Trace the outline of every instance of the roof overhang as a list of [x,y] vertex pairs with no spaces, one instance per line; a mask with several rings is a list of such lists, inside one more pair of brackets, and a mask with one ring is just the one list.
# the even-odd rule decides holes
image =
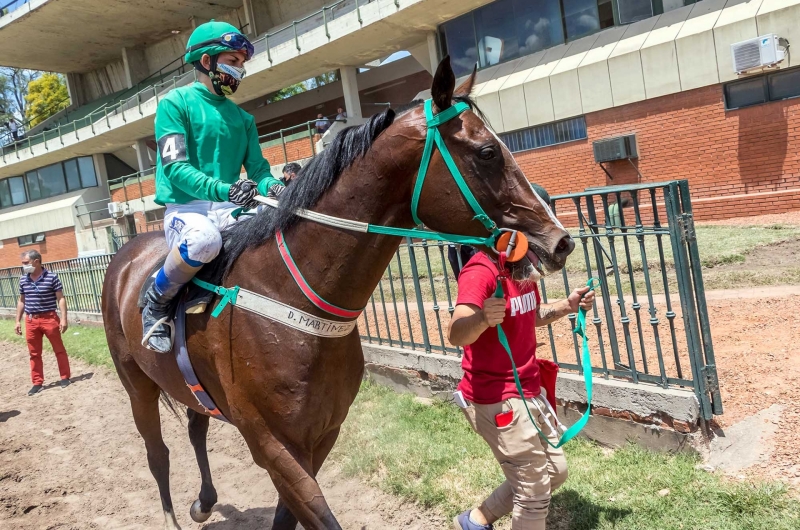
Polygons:
[[40,204],[27,204],[16,209],[0,214],[0,240],[8,239],[30,234],[45,232],[62,228],[75,226],[75,204],[81,199],[82,193],[75,191],[73,195],[56,200],[45,199],[37,202]]
[[173,30],[186,31],[191,29],[191,18],[208,19],[221,16],[242,5],[240,0],[216,0],[212,2],[197,0],[182,0],[178,2],[154,2],[150,0],[32,0],[0,18],[0,65],[46,71],[65,72],[83,72],[96,69],[120,58],[122,48],[156,42],[170,36]]

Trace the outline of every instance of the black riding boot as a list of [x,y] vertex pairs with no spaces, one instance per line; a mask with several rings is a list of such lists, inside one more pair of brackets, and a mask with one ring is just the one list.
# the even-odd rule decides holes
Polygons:
[[159,293],[153,281],[145,294],[146,304],[142,312],[143,337],[142,345],[160,353],[168,353],[172,351],[174,330],[172,322],[172,302],[182,286],[178,285],[174,286],[170,285],[170,289],[164,294]]

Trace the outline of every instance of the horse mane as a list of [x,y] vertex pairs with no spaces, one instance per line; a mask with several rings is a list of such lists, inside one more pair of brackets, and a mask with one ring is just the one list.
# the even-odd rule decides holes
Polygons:
[[[329,189],[335,184],[342,172],[366,154],[380,134],[394,122],[395,117],[406,113],[422,105],[425,100],[414,100],[395,111],[390,108],[374,115],[365,124],[344,128],[323,152],[312,157],[281,195],[278,208],[265,207],[252,219],[236,224],[222,232],[223,246],[219,256],[201,270],[197,277],[219,285],[242,253],[251,248],[255,248],[274,238],[276,231],[284,231],[298,221],[298,217],[292,213],[299,209],[308,209],[314,206]],[[487,124],[486,118],[469,95],[453,96],[454,101],[464,102]]]
[[272,239],[278,230],[285,230],[297,221],[294,210],[312,208],[335,183],[344,170],[365,155],[379,135],[393,123],[396,113],[390,108],[382,112],[374,115],[364,124],[345,128],[335,136],[331,144],[321,153],[314,156],[301,170],[297,176],[280,196],[280,204],[278,208],[265,207],[253,218],[245,222],[237,223],[222,232],[223,246],[221,253],[216,259],[204,267],[199,277],[218,282],[225,277],[236,260],[247,249],[257,247]]

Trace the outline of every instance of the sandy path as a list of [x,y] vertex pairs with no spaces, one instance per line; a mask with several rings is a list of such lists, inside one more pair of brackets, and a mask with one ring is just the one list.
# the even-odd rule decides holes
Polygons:
[[[0,342],[0,359],[4,368],[0,374],[0,529],[38,530],[135,529],[163,529],[163,520],[156,486],[148,469],[143,443],[135,430],[126,395],[115,374],[72,359],[72,372],[76,382],[65,391],[54,385],[32,398],[28,398],[29,378],[27,351],[19,346]],[[184,424],[161,410],[165,440],[171,451],[171,489],[177,516],[184,529],[231,530],[269,529],[278,497],[266,472],[255,466],[238,430],[214,421],[209,432],[210,463],[220,499],[210,520],[202,525],[192,523],[187,511],[199,491],[200,477]],[[324,467],[320,477],[321,487],[344,529],[427,528],[444,528],[444,519],[339,474],[333,465]],[[49,383],[57,374],[54,356],[45,354],[45,373]]]

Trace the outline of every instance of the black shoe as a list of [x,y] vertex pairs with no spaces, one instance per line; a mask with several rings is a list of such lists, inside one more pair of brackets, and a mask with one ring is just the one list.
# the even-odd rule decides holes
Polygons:
[[68,379],[61,379],[59,385],[60,383],[61,388],[63,389],[67,387],[71,384],[71,381]]
[[42,391],[43,387],[42,385],[35,385],[28,391],[28,396],[33,396],[37,394]]
[[171,318],[171,309],[172,299],[177,293],[172,294],[172,296],[160,294],[155,288],[154,282],[149,288],[145,296],[147,302],[142,312],[143,337],[141,345],[160,353],[169,353],[172,349],[173,324]]

